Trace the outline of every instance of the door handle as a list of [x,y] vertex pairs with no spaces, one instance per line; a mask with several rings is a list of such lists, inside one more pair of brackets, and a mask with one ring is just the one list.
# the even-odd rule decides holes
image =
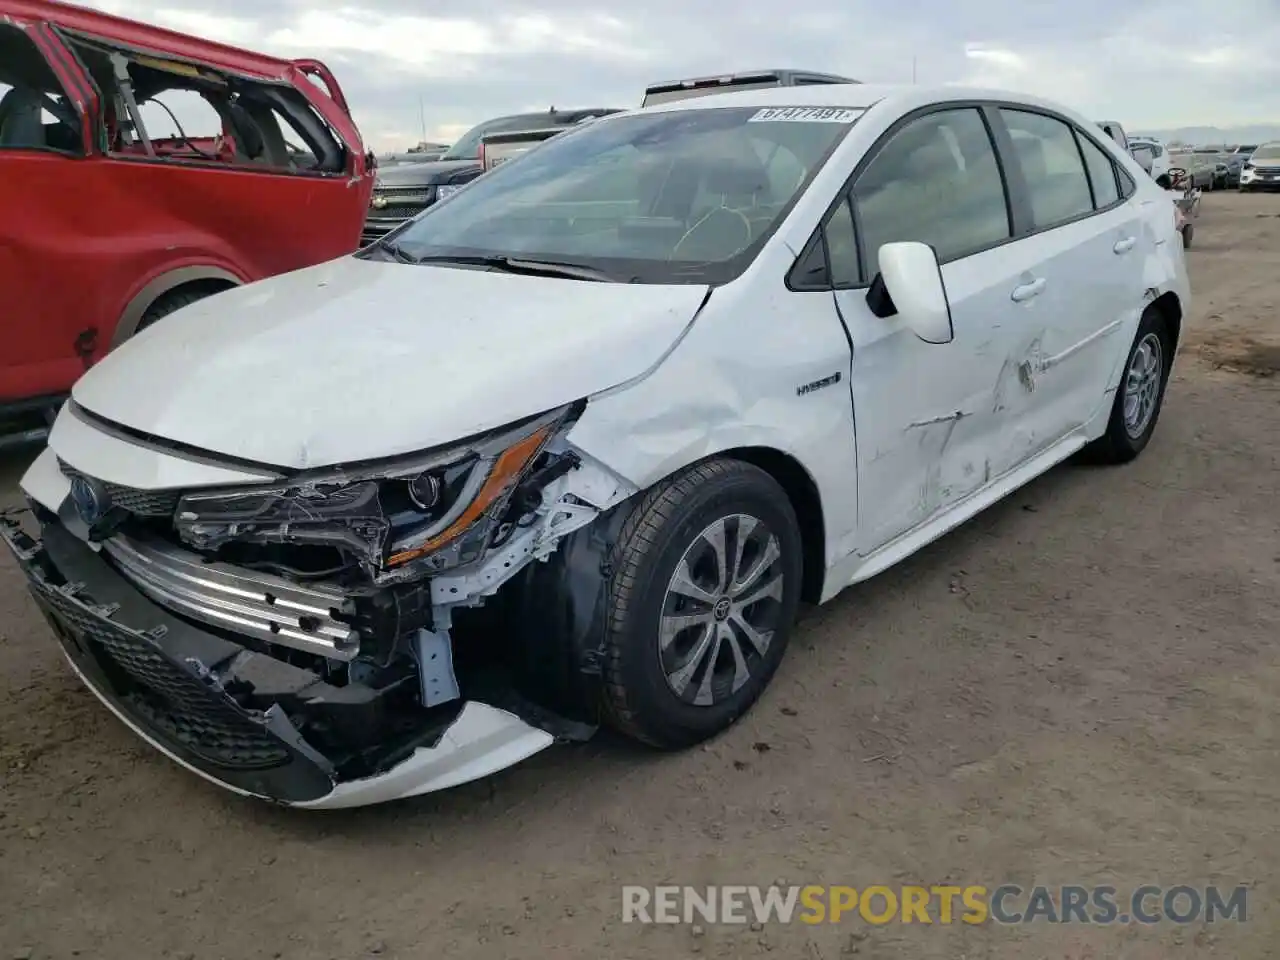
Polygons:
[[1015,287],[1011,294],[1011,299],[1016,302],[1023,302],[1032,299],[1041,293],[1045,289],[1046,283],[1046,278],[1039,278],[1031,282]]
[[1136,237],[1127,237],[1115,243],[1112,250],[1118,255],[1129,252],[1136,245]]

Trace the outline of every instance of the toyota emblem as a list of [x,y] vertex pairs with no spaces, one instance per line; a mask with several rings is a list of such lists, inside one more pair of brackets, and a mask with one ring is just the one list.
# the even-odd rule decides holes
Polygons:
[[110,496],[104,484],[98,480],[77,475],[70,482],[70,494],[77,513],[81,520],[91,526],[101,520],[111,508]]

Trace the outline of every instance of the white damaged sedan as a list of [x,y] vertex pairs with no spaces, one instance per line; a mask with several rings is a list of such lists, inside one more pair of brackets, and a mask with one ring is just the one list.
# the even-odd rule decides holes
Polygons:
[[73,670],[121,721],[178,763],[227,789],[303,808],[349,807],[419,794],[484,776],[560,741],[587,738],[602,722],[657,748],[682,748],[721,732],[752,706],[778,668],[800,600],[820,602],[890,566],[1078,450],[1115,463],[1138,456],[1154,431],[1190,294],[1172,203],[1135,163],[1079,114],[1039,99],[980,89],[829,85],[744,91],[617,114],[568,133],[499,168],[356,255],[203,299],[144,331],[83,375],[22,485],[29,505],[0,524]]

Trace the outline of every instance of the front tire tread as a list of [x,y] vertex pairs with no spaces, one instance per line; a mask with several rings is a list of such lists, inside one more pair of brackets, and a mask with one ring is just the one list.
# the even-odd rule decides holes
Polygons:
[[[643,494],[620,530],[610,560],[613,569],[609,587],[602,692],[604,718],[618,733],[658,749],[672,749],[691,745],[701,739],[672,728],[660,731],[655,723],[644,723],[628,684],[623,679],[627,669],[624,660],[628,654],[626,639],[633,617],[643,616],[643,599],[651,569],[664,530],[677,518],[680,510],[697,492],[747,478],[774,488],[781,504],[791,513],[790,500],[771,475],[746,461],[722,458],[703,461],[659,483]],[[789,624],[783,622],[775,641],[785,646],[785,632]]]

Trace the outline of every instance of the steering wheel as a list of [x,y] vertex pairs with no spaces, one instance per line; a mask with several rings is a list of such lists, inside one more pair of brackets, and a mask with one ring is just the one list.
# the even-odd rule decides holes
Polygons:
[[1178,187],[1183,186],[1188,176],[1188,172],[1186,168],[1174,166],[1169,168],[1167,173],[1174,187]]

